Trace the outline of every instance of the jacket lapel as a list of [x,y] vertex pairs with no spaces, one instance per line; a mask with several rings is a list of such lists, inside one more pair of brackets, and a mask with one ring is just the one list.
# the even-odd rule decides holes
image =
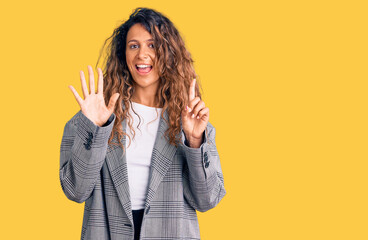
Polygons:
[[[177,149],[177,147],[171,145],[164,135],[165,131],[168,129],[168,125],[164,119],[160,118],[159,123],[158,131],[156,137],[152,153],[150,173],[149,182],[145,206],[147,208],[153,198],[160,183],[170,167]],[[166,110],[164,113],[164,118],[167,119],[169,118]]]
[[[112,181],[117,192],[120,201],[131,223],[133,223],[132,210],[131,206],[130,193],[128,181],[128,175],[126,158],[126,154],[120,146],[111,145],[109,144],[107,149],[106,160],[112,179]],[[126,137],[124,136],[122,140],[124,147],[126,147]],[[125,120],[122,123],[124,132],[126,131]],[[116,134],[112,142],[118,143]]]
[[[169,168],[176,152],[177,148],[169,143],[165,138],[164,134],[168,127],[167,123],[160,117],[158,129],[153,149],[152,151],[151,164],[148,189],[145,205],[146,209],[148,207],[155,194],[158,187]],[[118,195],[118,197],[129,219],[133,223],[131,203],[128,179],[128,175],[126,158],[126,154],[120,146],[111,145],[109,144],[107,149],[106,160],[112,179],[114,185]],[[126,119],[122,123],[124,132],[126,132]],[[126,137],[124,136],[122,140],[123,145],[126,149]],[[118,143],[116,135],[112,142]],[[165,119],[169,119],[165,110],[164,115]]]

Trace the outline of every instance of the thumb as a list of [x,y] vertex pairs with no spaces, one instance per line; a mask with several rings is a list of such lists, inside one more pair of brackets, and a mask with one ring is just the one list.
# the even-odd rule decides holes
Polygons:
[[107,107],[110,112],[113,112],[114,111],[115,105],[120,94],[118,93],[116,93],[112,95],[109,101],[109,103]]

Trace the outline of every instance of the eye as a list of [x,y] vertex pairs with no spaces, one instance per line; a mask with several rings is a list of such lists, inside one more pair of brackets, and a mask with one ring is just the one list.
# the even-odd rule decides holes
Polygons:
[[148,45],[152,48],[154,48],[154,44],[152,44]]
[[138,45],[134,44],[132,44],[132,46],[131,44],[129,48],[133,49],[134,48],[138,47]]

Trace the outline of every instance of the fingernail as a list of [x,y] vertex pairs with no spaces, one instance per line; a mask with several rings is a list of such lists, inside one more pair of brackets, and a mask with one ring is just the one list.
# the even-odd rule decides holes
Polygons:
[[194,118],[195,116],[193,113],[191,117]]
[[191,112],[191,107],[190,109],[187,105],[187,111],[190,112]]
[[199,116],[197,116],[197,119],[199,119]]

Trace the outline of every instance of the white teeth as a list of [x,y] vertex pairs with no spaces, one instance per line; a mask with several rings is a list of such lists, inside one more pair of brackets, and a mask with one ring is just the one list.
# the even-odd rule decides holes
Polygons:
[[151,65],[135,65],[140,68],[144,68],[151,67]]

